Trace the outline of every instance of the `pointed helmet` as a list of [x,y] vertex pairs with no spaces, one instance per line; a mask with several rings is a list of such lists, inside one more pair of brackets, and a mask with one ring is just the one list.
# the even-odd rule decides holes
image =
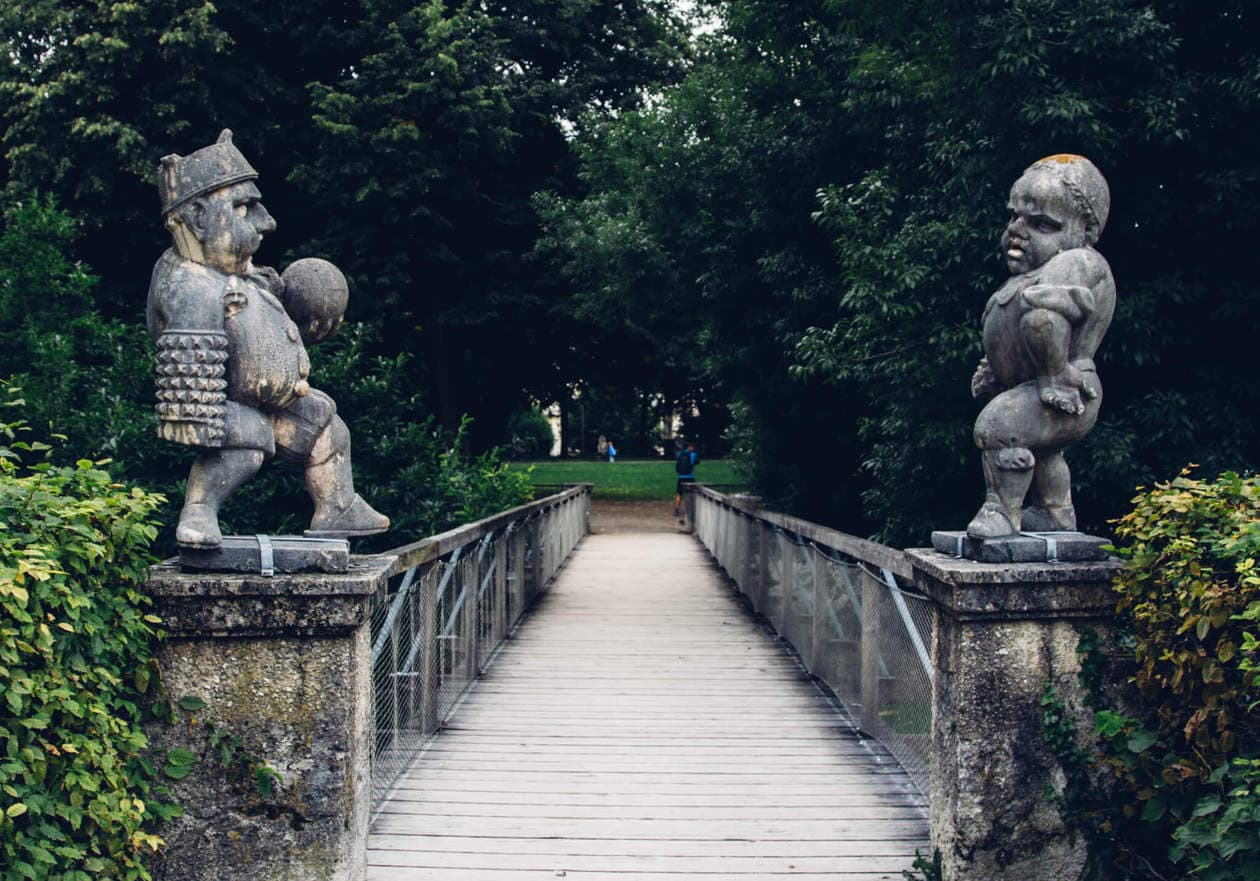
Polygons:
[[158,172],[158,184],[161,200],[161,210],[164,215],[195,197],[244,181],[256,179],[258,174],[232,142],[232,131],[224,128],[215,143],[198,150],[187,156],[172,154],[162,158]]

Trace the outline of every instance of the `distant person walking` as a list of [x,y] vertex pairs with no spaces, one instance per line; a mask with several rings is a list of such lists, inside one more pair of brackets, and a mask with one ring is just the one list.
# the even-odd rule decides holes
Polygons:
[[610,463],[614,463],[617,454],[617,450],[613,442],[609,441],[607,445],[607,449],[608,459]]
[[695,481],[694,470],[699,459],[694,442],[688,442],[685,449],[681,449],[677,452],[675,467],[677,476],[675,506],[672,516],[679,517],[681,511],[684,489],[684,485]]

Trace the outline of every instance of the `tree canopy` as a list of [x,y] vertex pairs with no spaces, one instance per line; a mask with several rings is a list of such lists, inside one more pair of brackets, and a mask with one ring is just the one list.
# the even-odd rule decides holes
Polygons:
[[[1090,156],[1111,180],[1113,212],[1098,248],[1114,265],[1120,305],[1098,362],[1107,397],[1098,429],[1070,454],[1083,526],[1104,531],[1139,483],[1174,473],[1187,461],[1242,469],[1260,462],[1254,429],[1257,387],[1243,379],[1260,300],[1235,247],[1253,235],[1256,222],[1244,208],[1256,193],[1258,20],[1242,1],[1216,4],[1208,10],[1180,2],[1065,0],[1035,3],[964,0],[934,5],[929,17],[918,2],[834,0],[782,4],[759,0],[709,3],[722,22],[684,81],[645,109],[596,124],[578,144],[588,196],[549,202],[547,247],[575,286],[581,307],[593,313],[633,312],[641,325],[657,317],[668,330],[662,351],[688,351],[736,402],[735,436],[750,441],[759,482],[776,502],[857,531],[875,530],[896,541],[923,542],[930,528],[960,528],[981,498],[979,468],[969,429],[979,407],[970,400],[967,381],[979,356],[979,316],[985,300],[1006,275],[996,258],[1007,190],[1023,168],[1044,155],[1069,151]],[[694,328],[668,322],[671,304],[684,300],[698,318]]]
[[[367,326],[352,348],[365,364],[395,363],[405,419],[435,414],[451,431],[472,413],[471,448],[505,441],[509,417],[535,401],[569,401],[573,388],[644,448],[659,410],[699,408],[693,431],[745,449],[759,487],[776,506],[895,542],[923,542],[929,529],[962,525],[981,496],[967,382],[979,354],[979,311],[1005,274],[995,257],[1008,186],[1031,161],[1059,151],[1089,155],[1111,180],[1113,215],[1099,245],[1119,280],[1119,311],[1097,359],[1107,395],[1098,429],[1070,453],[1082,526],[1103,532],[1138,484],[1174,474],[1187,462],[1246,470],[1260,461],[1253,416],[1260,391],[1245,378],[1260,302],[1239,245],[1254,238],[1260,95],[1260,19],[1244,0],[1201,6],[1169,0],[944,0],[927,15],[913,0],[698,0],[717,26],[692,34],[667,0],[421,0],[248,4],[240,0],[73,3],[37,0],[0,6],[3,181],[10,206],[44,189],[82,223],[80,253],[101,279],[90,295],[105,320],[137,321],[148,267],[164,245],[151,179],[157,157],[205,145],[226,125],[262,174],[262,194],[281,224],[258,257],[265,264],[313,254],[338,262],[352,282],[351,318]],[[83,296],[78,281],[59,269],[67,300]]]
[[648,84],[679,75],[687,50],[687,34],[665,0],[575,0],[487,3],[476,0],[383,0],[250,3],[240,0],[77,3],[36,2],[0,6],[0,38],[8,50],[0,64],[5,183],[10,200],[34,190],[49,191],[84,228],[80,253],[102,278],[97,300],[107,316],[133,319],[141,312],[148,269],[166,244],[152,182],[159,156],[197,150],[227,126],[260,174],[263,196],[280,225],[258,256],[259,262],[277,264],[312,253],[340,264],[354,287],[350,317],[375,325],[379,352],[410,352],[409,372],[420,381],[426,406],[454,430],[465,412],[477,413],[475,447],[503,441],[508,417],[532,393],[552,392],[560,382],[553,357],[571,330],[557,304],[565,291],[530,254],[539,224],[530,200],[536,190],[574,191],[574,163],[566,139],[583,113],[606,115],[638,105]]

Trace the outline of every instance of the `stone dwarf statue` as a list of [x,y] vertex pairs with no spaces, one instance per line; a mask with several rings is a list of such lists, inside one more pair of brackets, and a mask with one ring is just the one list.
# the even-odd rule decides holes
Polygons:
[[971,381],[973,396],[987,401],[976,422],[973,436],[980,449],[987,492],[985,502],[967,527],[968,536],[975,539],[1000,537],[1026,531],[1063,531],[1077,528],[1064,449],[1087,434],[1097,420],[1103,392],[1092,359],[1113,316],[1116,290],[1109,264],[1094,248],[1106,222],[1110,205],[1109,187],[1098,169],[1085,157],[1063,154],[1043,158],[1029,167],[1012,187],[1008,208],[1011,216],[1000,241],[1012,277],[989,299],[982,318],[984,355]]
[[[390,522],[355,493],[351,469],[349,432],[330,397],[308,384],[310,364],[304,344],[320,341],[338,328],[346,299],[345,280],[332,264],[318,260],[297,261],[282,277],[272,268],[254,266],[251,258],[276,223],[261,202],[255,171],[233,144],[230,130],[223,130],[216,143],[186,156],[170,155],[162,158],[158,179],[163,217],[174,242],[154,266],[148,294],[146,323],[157,348],[158,435],[164,439],[196,448],[200,452],[188,476],[186,497],[175,536],[181,547],[214,548],[222,543],[217,514],[222,503],[272,456],[302,465],[315,509],[308,535],[340,538],[386,531]],[[290,313],[305,322],[300,329]]]

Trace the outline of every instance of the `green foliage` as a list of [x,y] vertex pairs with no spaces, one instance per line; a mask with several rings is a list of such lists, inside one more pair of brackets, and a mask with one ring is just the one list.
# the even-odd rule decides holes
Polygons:
[[910,870],[903,870],[902,875],[906,881],[942,881],[942,857],[939,850],[934,850],[930,859],[924,856],[916,849],[915,859]]
[[140,727],[142,701],[149,684],[158,619],[145,611],[149,600],[140,592],[151,558],[147,550],[157,531],[151,519],[162,497],[121,486],[91,460],[81,460],[73,466],[55,466],[44,460],[26,468],[21,458],[43,459],[47,446],[25,440],[21,420],[0,424],[0,711],[0,878],[6,881],[54,879],[149,879],[142,857],[162,844],[152,830],[157,820],[177,814],[178,809],[162,803],[143,755],[147,740]]
[[508,422],[507,433],[511,452],[514,457],[535,458],[548,456],[554,444],[555,439],[550,420],[537,405],[514,415]]
[[[1251,426],[1260,393],[1247,377],[1248,330],[1260,317],[1260,295],[1226,243],[1256,234],[1257,219],[1243,209],[1260,187],[1251,140],[1235,133],[1260,129],[1260,22],[1244,0],[1199,7],[1176,0],[1053,0],[994,4],[977,0],[939,4],[926,16],[918,0],[713,0],[722,27],[701,49],[687,80],[645,109],[587,128],[576,143],[589,196],[542,201],[550,232],[541,249],[576,286],[578,309],[609,322],[658,358],[685,357],[684,367],[740,405],[737,436],[751,444],[753,475],[769,500],[853,531],[877,530],[891,543],[921,542],[933,528],[966,521],[979,503],[980,471],[970,434],[978,410],[966,383],[980,354],[978,323],[985,301],[1007,275],[995,257],[1009,187],[1025,166],[1045,155],[1066,150],[1091,156],[1110,180],[1115,209],[1098,247],[1116,269],[1118,314],[1098,357],[1107,397],[1099,427],[1072,452],[1075,501],[1082,526],[1098,531],[1122,512],[1133,487],[1195,458],[1217,469],[1260,463],[1260,442]],[[1214,267],[1210,274],[1187,272],[1187,260]]]
[[127,455],[153,465],[163,461],[153,434],[151,348],[142,325],[104,319],[93,305],[96,278],[72,256],[79,233],[76,223],[46,195],[16,200],[5,210],[0,231],[0,377],[14,377],[26,397],[24,415],[42,441],[54,430],[68,439],[62,450],[82,451],[96,458]]
[[87,227],[82,254],[102,276],[97,302],[105,316],[133,320],[152,262],[167,244],[154,197],[153,177],[159,157],[208,145],[225,124],[261,175],[260,187],[278,225],[257,262],[281,265],[294,256],[324,256],[339,264],[352,282],[351,318],[377,326],[385,353],[415,352],[406,369],[448,431],[456,431],[461,413],[476,414],[473,443],[479,452],[500,442],[502,426],[529,398],[550,399],[571,380],[570,324],[551,308],[567,293],[529,254],[539,227],[529,199],[540,188],[570,192],[575,185],[566,135],[584,111],[608,114],[639,104],[646,84],[678,75],[686,49],[686,32],[668,0],[517,0],[485,3],[468,0],[272,0],[159,0],[89,3],[29,2],[0,4],[1,179],[11,191],[49,190]]
[[1062,705],[1044,700],[1046,738],[1062,762],[1068,779],[1059,806],[1072,825],[1090,837],[1097,877],[1147,879],[1178,877],[1247,881],[1260,877],[1260,735],[1257,725],[1257,687],[1260,683],[1260,581],[1254,569],[1260,541],[1260,477],[1226,473],[1212,481],[1194,479],[1188,471],[1135,497],[1133,510],[1117,522],[1118,552],[1127,562],[1114,585],[1133,650],[1133,695],[1120,695],[1121,709],[1109,705],[1100,688],[1103,671],[1096,637],[1081,640],[1082,678],[1095,711],[1096,749],[1080,748],[1062,722]]
[[1137,647],[1135,685],[1158,716],[1160,737],[1182,744],[1178,761],[1164,769],[1180,780],[1205,780],[1243,748],[1260,752],[1260,720],[1255,713],[1260,679],[1260,577],[1255,563],[1260,554],[1260,477],[1226,473],[1211,482],[1194,479],[1184,470],[1180,476],[1136,497],[1134,509],[1115,524],[1126,566],[1116,583],[1120,611],[1130,618]]

